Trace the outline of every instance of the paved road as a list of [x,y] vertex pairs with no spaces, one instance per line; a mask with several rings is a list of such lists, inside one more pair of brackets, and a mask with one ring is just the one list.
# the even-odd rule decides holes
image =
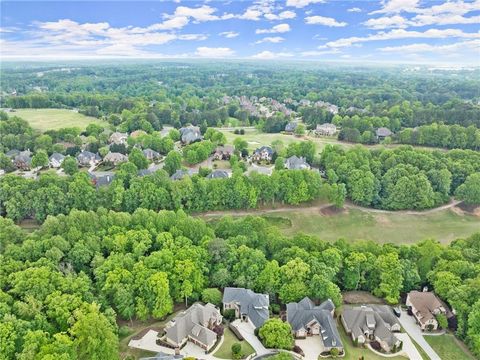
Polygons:
[[403,342],[402,351],[404,353],[408,356],[410,360],[422,360],[421,354],[419,352],[413,343],[410,337],[405,333],[401,333],[397,334],[394,334]]
[[237,319],[231,324],[236,326],[239,331],[244,338],[254,349],[257,355],[261,355],[266,354],[272,352],[265,348],[258,338],[254,335],[254,326],[249,322],[243,322]]
[[413,316],[409,316],[406,311],[402,310],[401,316],[400,316],[399,320],[401,324],[404,329],[408,334],[425,352],[429,356],[431,360],[442,360],[438,355],[433,349],[427,342],[424,338],[419,326],[417,325]]

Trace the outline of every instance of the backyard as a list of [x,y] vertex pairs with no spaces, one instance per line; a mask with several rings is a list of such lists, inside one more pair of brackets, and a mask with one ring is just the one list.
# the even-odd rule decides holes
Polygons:
[[241,344],[242,352],[245,357],[255,352],[250,344],[246,340],[241,341],[237,339],[237,338],[229,328],[225,325],[224,337],[224,341],[220,347],[213,355],[218,358],[225,359],[232,359],[232,353],[231,348],[234,343],[237,342]]
[[443,360],[474,360],[475,358],[468,353],[464,348],[464,345],[459,343],[454,336],[449,334],[438,336],[424,336],[425,339],[440,357]]
[[54,130],[67,127],[77,127],[83,130],[91,123],[96,123],[103,126],[108,126],[108,123],[102,120],[92,117],[86,116],[72,110],[64,109],[18,109],[8,115],[13,116],[18,116],[29,122],[30,125],[36,130],[43,132],[49,130]]

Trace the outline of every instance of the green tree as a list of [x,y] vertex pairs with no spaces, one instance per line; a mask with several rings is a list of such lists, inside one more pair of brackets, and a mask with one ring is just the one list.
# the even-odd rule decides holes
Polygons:
[[77,171],[78,173],[78,165],[76,159],[70,156],[66,156],[61,165],[62,169],[64,170],[67,175],[74,175]]
[[473,353],[478,356],[480,356],[480,300],[478,300],[472,307],[470,314],[468,316],[468,330],[467,334],[469,343]]
[[259,330],[259,337],[265,347],[270,348],[290,350],[293,348],[294,341],[292,333],[292,329],[289,323],[285,322],[277,318],[273,318],[266,321]]
[[458,187],[455,194],[458,199],[463,200],[468,204],[480,204],[480,173],[478,172],[468,176],[463,184]]
[[222,293],[216,288],[207,288],[202,291],[202,293],[201,297],[203,302],[206,303],[211,303],[218,306],[221,305],[222,301]]
[[42,150],[39,150],[33,155],[31,164],[33,168],[38,167],[47,167],[49,163],[49,159],[47,154],[46,151]]
[[396,304],[400,296],[400,292],[403,285],[402,266],[398,258],[398,254],[393,252],[378,256],[375,266],[379,274],[380,282],[378,286],[373,292],[378,296],[383,296],[388,303],[392,304]]
[[172,150],[167,155],[165,159],[164,165],[164,169],[169,175],[173,175],[175,172],[181,168],[181,164],[182,160],[180,153],[176,151]]
[[140,149],[136,148],[132,149],[132,150],[129,155],[129,161],[136,165],[137,169],[145,169],[148,167],[148,163],[149,163],[147,159]]
[[295,129],[295,135],[297,136],[301,136],[305,135],[306,129],[305,130],[305,125],[303,124],[298,124],[296,128]]
[[337,308],[342,305],[343,301],[340,289],[338,286],[328,279],[321,275],[315,274],[309,283],[309,293],[311,297],[317,299],[322,300],[331,299]]

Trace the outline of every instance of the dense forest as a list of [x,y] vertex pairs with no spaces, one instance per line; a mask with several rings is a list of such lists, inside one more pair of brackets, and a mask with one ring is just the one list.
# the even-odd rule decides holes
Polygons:
[[397,303],[403,293],[428,285],[442,298],[455,308],[457,316],[457,335],[466,342],[474,353],[480,356],[480,234],[454,241],[446,247],[431,239],[412,245],[379,244],[372,242],[349,242],[343,239],[331,243],[299,233],[292,238],[286,237],[263,219],[254,216],[241,219],[223,218],[211,226],[182,212],[137,210],[132,214],[99,209],[95,212],[73,211],[68,216],[49,217],[38,231],[27,234],[8,219],[0,219],[0,319],[0,353],[2,359],[117,359],[118,329],[116,318],[127,319],[163,318],[172,311],[173,303],[200,299],[203,290],[210,287],[241,286],[270,294],[281,303],[297,301],[307,295],[314,299],[331,298],[337,306],[342,303],[341,290],[367,290],[393,304]]

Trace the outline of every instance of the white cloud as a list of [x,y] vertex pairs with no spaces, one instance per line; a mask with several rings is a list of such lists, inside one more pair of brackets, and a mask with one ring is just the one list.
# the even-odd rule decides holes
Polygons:
[[289,24],[283,23],[284,24],[280,24],[276,25],[269,29],[258,29],[256,30],[256,34],[278,33],[282,33],[289,32],[291,29]]
[[275,53],[270,51],[263,51],[261,52],[256,54],[252,56],[251,57],[251,58],[258,59],[262,59],[267,60],[281,58],[288,57],[292,57],[294,56],[292,53],[284,52]]
[[382,3],[383,7],[379,10],[371,12],[370,14],[383,13],[399,13],[403,11],[411,11],[416,9],[419,3],[419,0],[383,0]]
[[307,6],[311,4],[322,3],[325,1],[323,0],[287,0],[286,3],[287,7],[288,6],[299,8],[302,8]]
[[242,15],[238,15],[237,17],[238,19],[249,20],[257,21],[260,20],[260,19],[263,14],[261,11],[254,9],[247,9]]
[[169,16],[169,15],[165,16],[174,18],[177,17],[182,17],[193,18],[195,21],[200,22],[210,21],[222,19],[218,15],[214,15],[216,9],[211,7],[207,5],[202,5],[201,7],[193,8],[188,7],[184,6],[178,6],[175,11],[173,15]]
[[279,14],[267,13],[263,16],[267,19],[270,20],[278,20],[293,19],[296,17],[296,13],[292,11],[287,10],[287,11],[280,12]]
[[331,50],[317,51],[319,50],[307,51],[301,52],[300,55],[304,57],[316,57],[324,55],[341,53],[339,49],[329,49]]
[[346,11],[351,12],[359,13],[363,11],[361,9],[357,7],[352,7],[354,8],[350,8]]
[[369,28],[374,29],[383,29],[395,27],[398,28],[402,28],[407,27],[407,20],[403,17],[399,15],[393,15],[395,16],[387,17],[383,17],[372,19],[370,19],[363,23],[363,24]]
[[255,42],[255,44],[268,43],[266,42],[273,43],[279,43],[284,41],[285,39],[282,37],[277,36],[275,37],[266,37],[262,39]]
[[396,46],[391,46],[378,49],[383,52],[417,53],[429,52],[450,54],[457,51],[465,49],[470,50],[480,50],[480,40],[472,40],[459,42],[451,44],[441,45],[434,45],[423,43],[418,43],[406,45]]
[[240,35],[238,32],[232,31],[225,31],[227,32],[223,32],[219,33],[219,35],[227,38],[234,38]]
[[323,45],[318,48],[331,48],[348,47],[355,44],[373,41],[381,41],[398,39],[419,38],[441,39],[450,38],[480,38],[480,32],[474,33],[466,33],[458,29],[430,29],[423,32],[415,31],[410,31],[402,29],[397,29],[387,32],[381,32],[364,37],[356,37],[344,38],[328,42],[324,45]]
[[347,23],[345,22],[338,22],[336,19],[328,17],[318,16],[319,15],[315,16],[305,17],[305,22],[306,24],[315,25],[322,25],[332,27],[343,27],[347,25]]
[[236,53],[232,49],[224,47],[198,47],[196,50],[195,55],[199,57],[208,58],[221,58],[230,57],[234,55]]

